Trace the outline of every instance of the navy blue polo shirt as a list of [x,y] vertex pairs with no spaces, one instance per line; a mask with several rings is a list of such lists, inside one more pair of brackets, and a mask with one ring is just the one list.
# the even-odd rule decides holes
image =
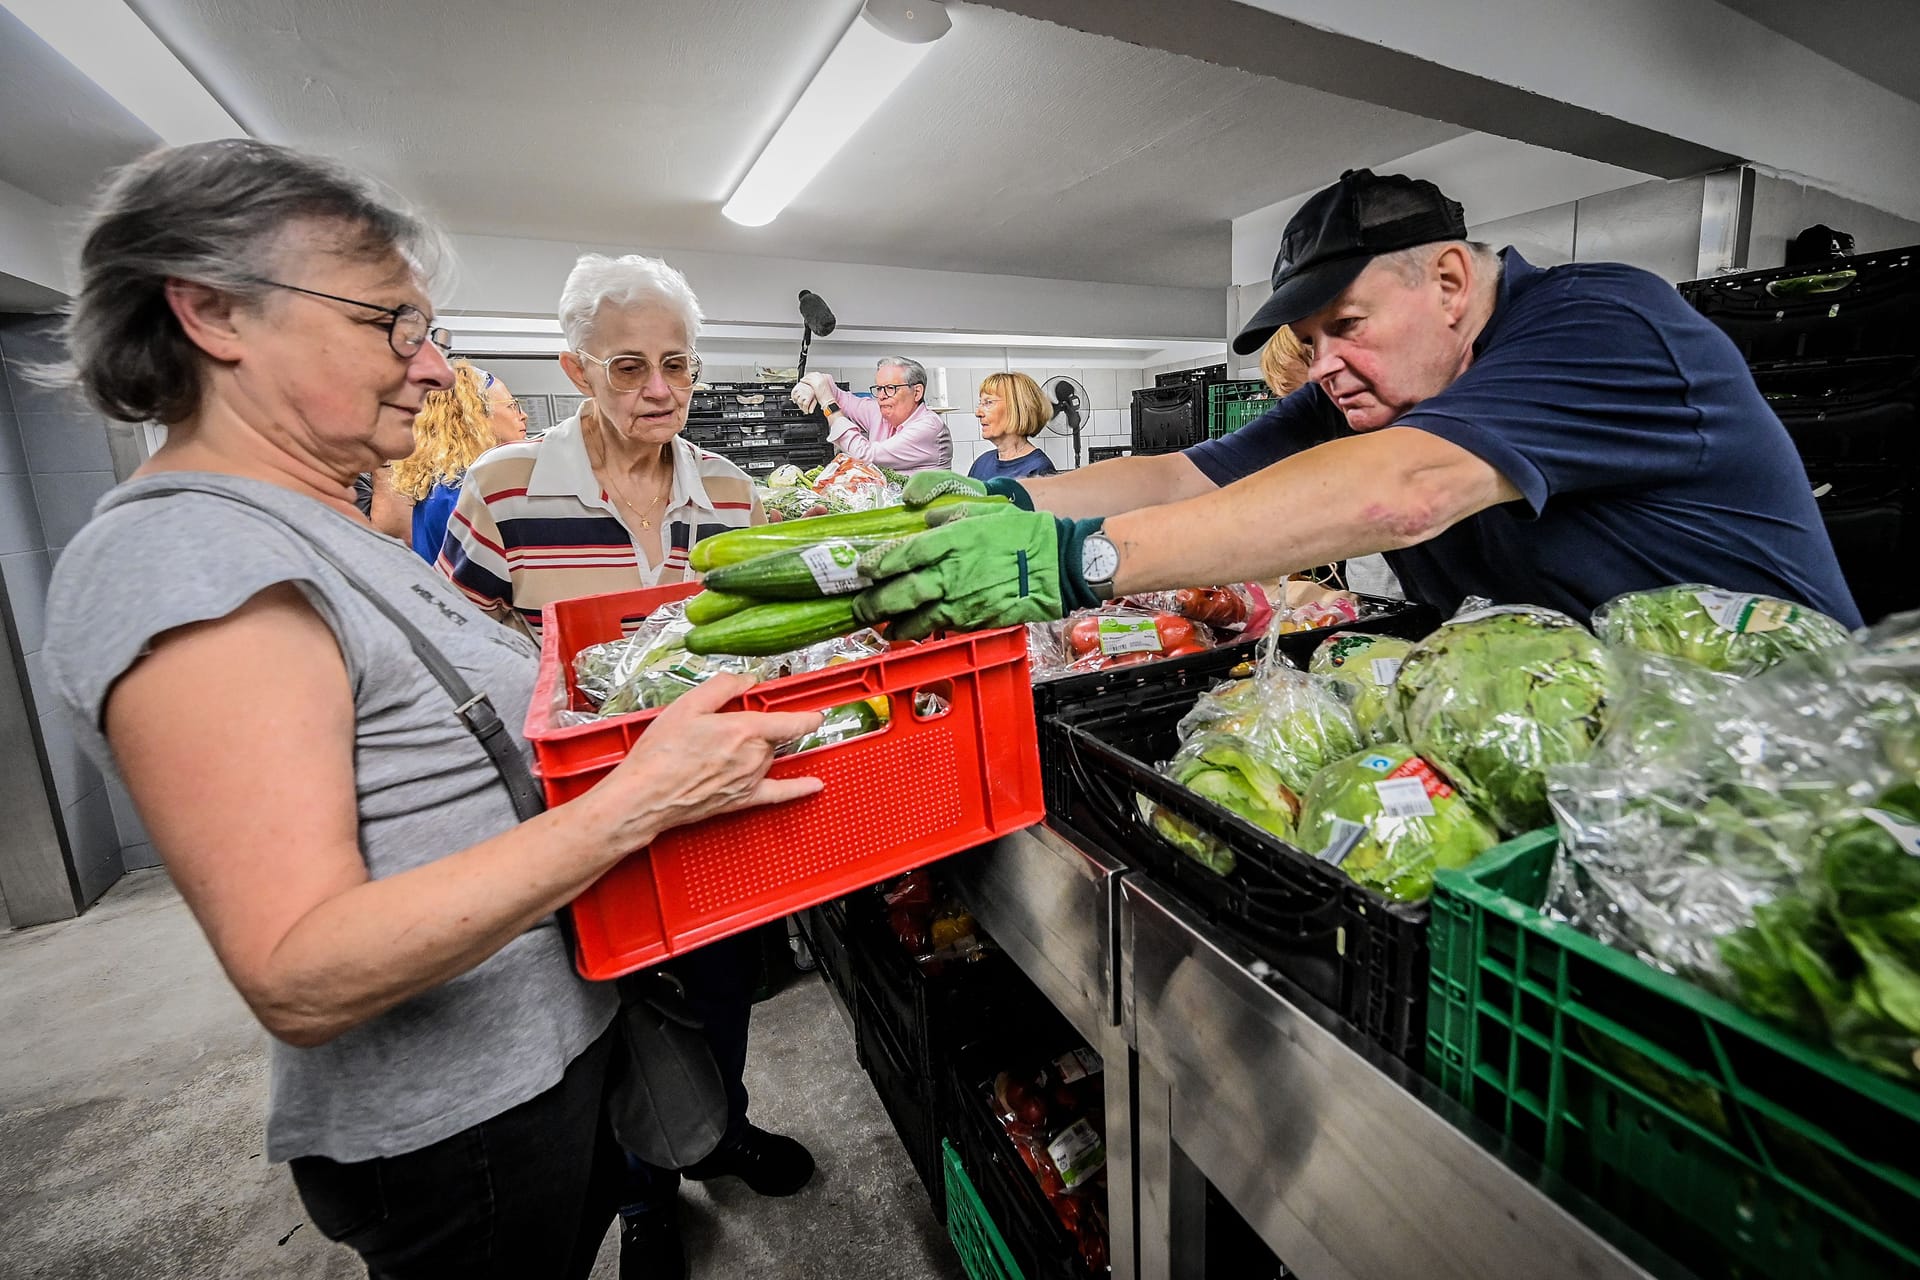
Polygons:
[[[1396,420],[1459,445],[1501,472],[1523,496],[1465,519],[1426,543],[1386,554],[1408,595],[1450,613],[1468,596],[1554,607],[1585,621],[1594,608],[1622,592],[1692,582],[1782,597],[1817,608],[1850,627],[1860,624],[1798,454],[1730,341],[1656,275],[1623,264],[1583,263],[1539,269],[1505,249],[1497,304],[1464,375]],[[1308,447],[1353,434],[1329,398],[1311,383],[1233,434],[1192,447],[1185,453],[1215,484],[1229,484]]]

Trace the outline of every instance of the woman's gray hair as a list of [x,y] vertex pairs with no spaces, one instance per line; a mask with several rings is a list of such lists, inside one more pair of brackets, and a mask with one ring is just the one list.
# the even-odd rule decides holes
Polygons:
[[921,363],[910,358],[898,356],[887,356],[876,361],[876,377],[878,368],[893,366],[901,368],[906,376],[907,385],[918,385],[924,388],[928,386],[927,370]]
[[281,234],[293,222],[323,223],[334,236],[331,251],[370,262],[397,252],[429,280],[448,257],[443,235],[362,175],[321,157],[253,139],[228,139],[156,150],[119,171],[90,210],[79,265],[79,289],[67,312],[65,335],[71,362],[58,373],[81,387],[100,412],[121,421],[177,424],[200,407],[202,352],[184,333],[165,296],[169,280],[192,281],[250,301],[264,296]]
[[634,254],[613,258],[599,254],[581,255],[565,282],[558,306],[558,319],[570,350],[581,350],[602,307],[609,306],[627,310],[656,305],[674,314],[682,323],[690,346],[697,338],[704,318],[697,297],[682,273],[660,259]]

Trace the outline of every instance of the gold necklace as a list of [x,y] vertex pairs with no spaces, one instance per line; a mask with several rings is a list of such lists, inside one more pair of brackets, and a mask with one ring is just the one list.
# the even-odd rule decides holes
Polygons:
[[[622,486],[615,482],[604,439],[595,439],[602,457],[596,465],[596,471],[604,469],[603,479],[605,490],[619,506],[624,506],[636,520],[640,529],[650,531],[654,525],[648,515],[656,505],[665,501],[670,492],[674,477],[673,463],[670,456],[666,462],[667,473],[659,493],[644,507],[636,506],[626,494]],[[595,413],[595,426],[601,426]]]

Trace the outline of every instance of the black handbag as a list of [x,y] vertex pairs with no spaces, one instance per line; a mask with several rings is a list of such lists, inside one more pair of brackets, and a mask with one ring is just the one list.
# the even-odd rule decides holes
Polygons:
[[[705,1158],[717,1148],[726,1131],[729,1108],[724,1082],[700,1019],[690,1008],[678,979],[658,971],[644,971],[618,980],[621,1004],[616,1020],[620,1050],[613,1055],[614,1078],[608,1097],[609,1123],[623,1148],[653,1165],[679,1169]],[[295,533],[405,636],[417,657],[449,696],[457,716],[487,754],[504,784],[516,815],[523,822],[545,811],[544,797],[519,748],[485,693],[476,693],[445,655],[403,613],[326,548],[308,539],[280,513],[224,491],[179,484],[154,487],[131,501],[142,501],[178,493],[214,496],[263,514]],[[559,919],[572,944],[570,923],[563,913]]]

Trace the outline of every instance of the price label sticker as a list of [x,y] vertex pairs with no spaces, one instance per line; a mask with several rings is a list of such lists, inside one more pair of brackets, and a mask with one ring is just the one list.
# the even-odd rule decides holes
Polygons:
[[1370,660],[1372,679],[1377,686],[1387,686],[1395,682],[1402,660],[1395,658],[1377,658]]
[[1137,652],[1161,652],[1164,647],[1153,618],[1100,618],[1099,623],[1099,637],[1101,653],[1109,655]]
[[800,554],[821,593],[828,596],[852,593],[866,589],[872,583],[858,571],[859,550],[850,543],[838,540],[823,542],[803,549]]
[[1435,813],[1431,797],[1421,779],[1414,777],[1384,779],[1374,785],[1385,815],[1394,818],[1411,818],[1432,817]]
[[1336,817],[1332,821],[1332,834],[1328,844],[1315,856],[1320,860],[1336,867],[1341,865],[1365,835],[1367,830],[1364,824]]
[[1070,1189],[1087,1181],[1104,1167],[1106,1156],[1104,1143],[1089,1121],[1083,1118],[1071,1124],[1048,1144],[1047,1150],[1065,1186]]
[[1071,1083],[1101,1073],[1103,1069],[1103,1061],[1100,1055],[1090,1048],[1078,1048],[1054,1060],[1053,1064],[1062,1082]]
[[1720,591],[1701,591],[1693,594],[1719,627],[1735,634],[1762,633],[1777,630],[1795,621],[1801,612],[1798,607],[1785,601]]

